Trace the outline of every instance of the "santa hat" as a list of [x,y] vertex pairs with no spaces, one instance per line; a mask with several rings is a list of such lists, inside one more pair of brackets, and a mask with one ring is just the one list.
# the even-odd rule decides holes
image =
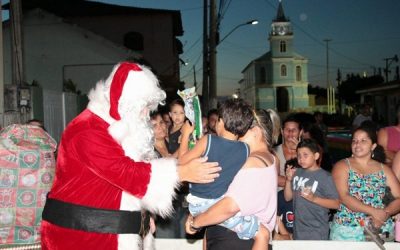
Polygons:
[[95,88],[90,91],[88,96],[90,100],[88,106],[89,109],[110,124],[116,121],[121,120],[126,113],[133,108],[139,109],[146,106],[152,109],[156,108],[160,102],[164,101],[166,96],[165,92],[160,88],[158,80],[151,70],[145,66],[128,62],[122,62],[114,67],[110,75],[106,80],[102,80],[97,83]]
[[110,116],[116,120],[120,120],[122,118],[121,117],[118,110],[119,103],[126,80],[130,71],[142,71],[142,70],[138,65],[133,63],[124,62],[119,65],[112,79],[110,90]]
[[[165,92],[160,88],[158,80],[149,68],[138,64],[127,62],[123,62],[115,66],[109,77],[104,81],[100,81],[96,86],[89,94],[90,101],[88,107],[91,111],[110,124],[108,131],[115,140],[122,145],[122,141],[131,134],[140,137],[133,132],[145,129],[138,126],[145,124],[144,120],[149,120],[148,112],[157,108],[158,104],[164,101],[166,96]],[[144,143],[148,142],[151,135],[146,134],[139,138]]]

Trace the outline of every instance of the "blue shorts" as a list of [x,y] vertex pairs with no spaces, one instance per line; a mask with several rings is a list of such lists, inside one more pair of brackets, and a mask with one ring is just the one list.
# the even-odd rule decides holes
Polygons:
[[[225,227],[237,233],[238,237],[245,240],[251,239],[255,236],[259,229],[260,224],[257,217],[253,216],[246,216],[236,215],[219,224],[220,225]],[[189,210],[192,215],[195,216],[204,212],[208,210],[210,207],[223,198],[222,197],[215,199],[205,199],[199,198],[189,195],[188,200],[189,206]]]

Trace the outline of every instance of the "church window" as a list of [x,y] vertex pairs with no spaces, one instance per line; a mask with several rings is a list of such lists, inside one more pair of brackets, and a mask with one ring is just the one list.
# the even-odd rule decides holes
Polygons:
[[266,82],[266,72],[265,67],[261,67],[260,70],[260,83],[263,84]]
[[286,41],[280,41],[280,51],[281,53],[285,53],[286,51]]
[[296,81],[301,81],[302,79],[302,75],[301,66],[296,66]]
[[286,65],[282,64],[284,65],[281,65],[281,76],[287,76],[287,69]]

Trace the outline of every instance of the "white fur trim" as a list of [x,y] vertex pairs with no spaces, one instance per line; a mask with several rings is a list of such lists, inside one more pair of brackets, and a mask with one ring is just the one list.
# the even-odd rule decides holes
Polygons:
[[155,240],[152,234],[149,232],[145,237],[142,242],[143,246],[143,250],[154,250],[155,248]]
[[153,235],[149,232],[142,241],[141,237],[137,234],[119,234],[118,237],[118,250],[155,250],[155,241]]
[[106,80],[101,80],[96,84],[95,88],[91,89],[88,95],[89,101],[88,105],[88,109],[92,111],[92,112],[100,117],[108,123],[111,124],[116,121],[111,117],[109,113],[110,109],[110,88],[113,77],[120,64],[117,64],[113,69],[111,73]]
[[125,115],[130,115],[134,111],[139,113],[143,111],[144,109],[148,109],[148,111],[156,109],[159,103],[163,101],[166,97],[166,93],[160,88],[158,80],[155,76],[149,69],[145,67],[141,67],[143,71],[130,71],[125,82],[121,96],[119,100],[118,111],[122,119]]
[[152,172],[150,181],[146,193],[142,200],[143,207],[153,213],[158,214],[163,217],[167,217],[173,213],[172,201],[175,196],[175,188],[179,187],[179,179],[176,166],[176,159],[170,158],[165,158],[161,159],[151,160]]
[[[137,250],[141,249],[141,237],[137,234],[119,234],[118,237],[118,250]],[[99,244],[102,244],[100,241]]]
[[120,204],[120,210],[131,211],[140,211],[141,209],[140,199],[124,191],[122,193]]
[[118,142],[120,143],[129,133],[129,125],[125,122],[122,119],[121,121],[117,121],[111,124],[108,129],[109,134]]
[[102,90],[104,86],[102,81],[96,85],[95,89],[91,90],[88,96],[90,101],[89,102],[87,108],[95,114],[97,115],[104,120],[109,124],[111,124],[115,122],[115,118],[114,120],[109,114],[110,106],[108,98],[106,100],[106,93]]

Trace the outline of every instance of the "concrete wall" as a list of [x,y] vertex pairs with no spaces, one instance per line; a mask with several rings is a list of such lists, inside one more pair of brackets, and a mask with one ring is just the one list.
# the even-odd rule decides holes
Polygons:
[[[274,250],[311,250],[315,249],[332,250],[373,250],[380,249],[374,242],[356,242],[334,241],[273,241],[272,245]],[[163,249],[186,250],[202,250],[202,240],[191,242],[184,239],[156,239],[156,249]],[[388,250],[396,250],[400,249],[400,243],[386,242],[383,246]]]
[[[130,55],[129,51],[79,27],[64,23],[60,18],[46,12],[39,10],[34,10],[24,15],[23,28],[23,41],[25,80],[29,85],[35,79],[42,88],[55,91],[62,91],[63,85],[63,77],[67,79],[69,78],[78,84],[78,88],[86,91],[92,87],[99,79],[105,77],[109,74],[113,64],[125,59]],[[11,62],[10,29],[8,25],[4,29],[4,55],[5,83],[11,83]],[[77,72],[69,71],[64,72],[66,65],[91,65],[90,70],[82,70]],[[101,65],[96,68],[92,65]]]

